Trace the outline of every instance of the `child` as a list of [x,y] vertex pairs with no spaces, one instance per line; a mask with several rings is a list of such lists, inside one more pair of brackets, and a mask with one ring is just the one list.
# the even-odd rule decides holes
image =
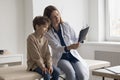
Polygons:
[[33,19],[33,27],[35,32],[29,35],[27,39],[27,66],[28,64],[27,70],[36,72],[43,76],[44,78],[44,80],[50,80],[51,75],[52,76],[52,80],[58,80],[59,74],[59,69],[56,69],[58,68],[52,66],[52,60],[48,45],[48,41],[44,36],[44,35],[47,31],[50,24],[50,20],[47,17],[37,16]]

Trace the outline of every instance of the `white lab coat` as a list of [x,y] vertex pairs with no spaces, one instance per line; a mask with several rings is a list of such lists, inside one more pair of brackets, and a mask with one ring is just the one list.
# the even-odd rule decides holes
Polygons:
[[[53,28],[49,30],[46,34],[46,36],[49,42],[50,47],[51,46],[53,54],[52,53],[53,60],[53,64],[57,65],[57,64],[61,57],[64,52],[65,52],[64,49],[65,46],[61,46],[60,40],[57,34],[55,33]],[[61,25],[60,23],[61,28],[61,32],[66,45],[67,46],[68,46],[74,43],[77,43],[78,39],[76,36],[76,35],[73,29],[66,23],[62,23]],[[82,58],[77,51],[78,50],[72,50],[74,49],[70,50],[71,54],[81,62],[85,68],[87,73],[89,73],[89,71],[88,67],[86,63]]]

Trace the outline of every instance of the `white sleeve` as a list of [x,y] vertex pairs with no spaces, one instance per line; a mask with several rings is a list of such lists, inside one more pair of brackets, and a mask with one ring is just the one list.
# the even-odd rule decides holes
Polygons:
[[58,51],[60,53],[64,53],[65,52],[64,47],[65,49],[65,46],[61,46],[60,42],[56,39],[54,35],[49,33],[48,31],[46,34],[47,35],[45,35],[48,40],[48,42],[52,49]]

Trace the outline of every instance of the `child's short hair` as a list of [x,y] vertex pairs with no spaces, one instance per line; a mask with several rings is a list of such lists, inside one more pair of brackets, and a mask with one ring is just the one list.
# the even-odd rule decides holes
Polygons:
[[50,25],[50,21],[49,18],[41,16],[36,16],[33,20],[33,27],[35,31],[36,29],[35,25],[36,26],[37,25],[41,26],[42,25],[48,24],[48,27]]

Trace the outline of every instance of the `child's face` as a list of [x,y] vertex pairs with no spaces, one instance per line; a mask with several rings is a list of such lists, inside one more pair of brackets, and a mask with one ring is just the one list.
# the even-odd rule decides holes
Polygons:
[[36,25],[39,27],[36,27],[36,30],[38,34],[43,36],[47,31],[48,29],[48,24],[44,24],[46,25],[40,25],[42,26]]

